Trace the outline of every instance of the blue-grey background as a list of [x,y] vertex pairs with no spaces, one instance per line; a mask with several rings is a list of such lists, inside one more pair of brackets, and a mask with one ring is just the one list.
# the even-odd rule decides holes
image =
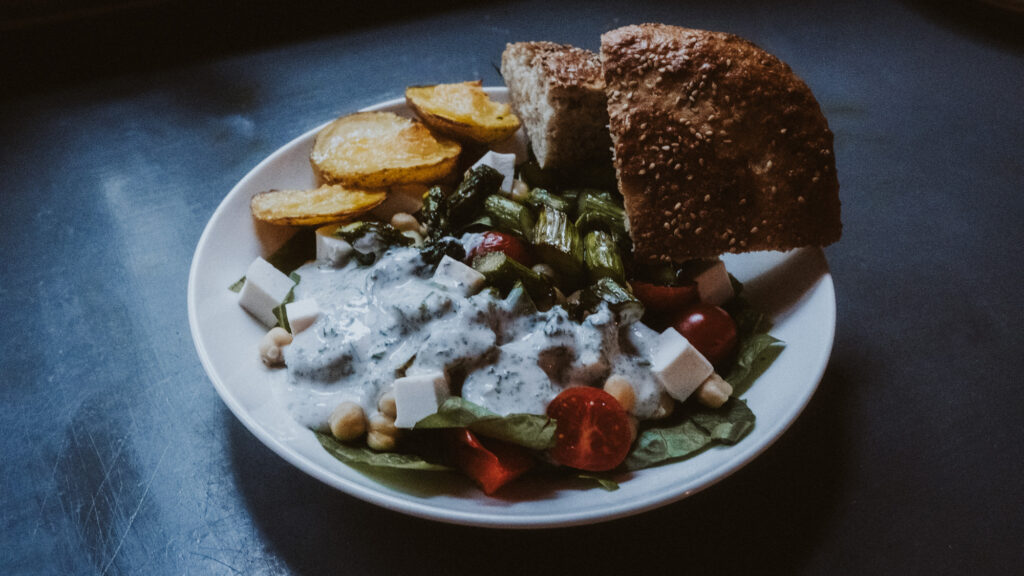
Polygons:
[[[735,574],[1015,574],[1024,566],[1024,396],[1022,378],[1024,163],[1024,30],[1019,13],[1001,12],[982,3],[754,1],[409,3],[140,1],[65,14],[76,2],[44,2],[36,13],[5,12],[0,22],[3,74],[0,83],[0,380],[0,574]],[[787,61],[815,92],[834,132],[845,227],[843,240],[826,250],[838,294],[838,326],[834,352],[820,389],[798,421],[773,447],[735,475],[696,496],[647,514],[594,526],[538,531],[487,530],[439,524],[391,513],[330,489],[283,462],[245,430],[221,402],[199,364],[189,333],[185,293],[190,260],[205,223],[228,190],[263,158],[296,136],[332,117],[402,94],[405,85],[481,78],[488,85],[501,83],[495,67],[506,42],[544,39],[597,49],[602,31],[645,20],[727,31],[746,37]]]

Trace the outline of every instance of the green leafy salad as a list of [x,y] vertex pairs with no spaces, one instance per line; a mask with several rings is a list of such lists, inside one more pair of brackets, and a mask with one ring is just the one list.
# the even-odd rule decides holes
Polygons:
[[[558,186],[531,163],[520,167],[513,185],[504,188],[502,173],[486,164],[477,164],[450,192],[438,185],[426,191],[420,210],[385,222],[367,219],[316,231],[302,230],[268,260],[297,284],[275,312],[279,327],[294,333],[295,343],[284,346],[283,359],[291,376],[325,386],[338,379],[360,377],[345,367],[367,365],[385,377],[363,377],[369,401],[340,403],[323,426],[310,425],[325,450],[346,464],[422,471],[453,470],[463,473],[489,495],[517,479],[559,469],[606,489],[616,489],[616,475],[691,457],[716,444],[734,445],[755,427],[755,416],[740,397],[783,350],[783,343],[769,334],[770,320],[744,298],[743,289],[718,260],[671,264],[634,261],[622,199],[615,190]],[[388,318],[403,318],[381,345],[362,356],[337,354],[325,367],[311,364],[312,338],[296,331],[288,305],[301,298],[313,270],[299,267],[312,259],[321,240],[343,247],[345,259],[331,263],[340,273],[384,281],[391,270],[401,269],[432,289],[414,306],[398,298],[376,304]],[[342,322],[345,314],[320,312],[306,332],[317,332],[322,340]],[[390,365],[404,342],[416,350]],[[541,340],[532,359],[522,343]],[[452,324],[467,316],[469,325]]]

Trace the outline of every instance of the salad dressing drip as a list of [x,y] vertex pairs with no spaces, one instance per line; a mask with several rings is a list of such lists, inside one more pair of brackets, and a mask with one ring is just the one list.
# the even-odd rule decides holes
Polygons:
[[352,261],[340,268],[321,261],[307,263],[296,271],[302,279],[295,288],[295,299],[315,298],[321,313],[311,326],[297,335],[284,352],[288,375],[285,401],[298,424],[324,430],[331,411],[342,401],[358,402],[368,414],[375,411],[378,400],[398,377],[444,370],[455,394],[498,414],[526,413],[543,414],[549,402],[565,387],[583,384],[600,386],[610,374],[624,375],[634,387],[636,398],[635,415],[644,420],[657,411],[661,389],[650,370],[649,352],[656,333],[639,322],[625,326],[618,324],[606,306],[577,324],[560,305],[542,312],[529,308],[513,293],[503,300],[487,290],[468,298],[432,281],[433,267],[423,262],[417,249],[399,247],[379,252],[374,264],[363,267]]

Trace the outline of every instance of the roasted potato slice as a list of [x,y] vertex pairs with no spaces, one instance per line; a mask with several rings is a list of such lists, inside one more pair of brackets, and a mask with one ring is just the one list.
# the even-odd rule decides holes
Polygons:
[[310,226],[342,221],[356,217],[368,212],[383,202],[386,197],[386,192],[381,190],[365,190],[350,188],[340,185],[323,185],[315,189],[303,190],[273,190],[255,195],[250,202],[251,213],[256,219],[273,224],[282,225]]
[[322,129],[317,135],[310,159],[314,172],[324,183],[341,184],[365,188],[384,188],[400,184],[431,183],[444,179],[456,169],[461,147],[457,142],[434,135],[422,122],[387,112],[362,112],[341,117]]
[[483,89],[480,81],[408,87],[405,93],[407,103],[429,127],[456,139],[484,144],[500,142],[512,136],[520,126],[520,121],[508,104],[493,101]]

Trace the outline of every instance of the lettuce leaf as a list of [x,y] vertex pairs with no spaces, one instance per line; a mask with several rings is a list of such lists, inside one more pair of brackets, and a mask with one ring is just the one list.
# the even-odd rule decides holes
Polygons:
[[364,464],[372,466],[391,468],[433,471],[439,471],[452,470],[449,467],[428,461],[419,456],[414,454],[390,452],[377,452],[363,445],[357,446],[342,443],[329,434],[314,431],[318,440],[325,450],[340,461],[351,464]]
[[727,309],[737,325],[737,359],[725,378],[733,387],[735,396],[741,396],[759,376],[770,366],[786,346],[782,341],[768,334],[772,326],[770,320],[762,313],[758,311],[740,296],[728,304]]
[[556,425],[554,420],[546,416],[527,414],[514,414],[502,417],[460,397],[451,397],[445,401],[436,413],[416,422],[415,429],[468,428],[474,433],[536,450],[545,450],[553,446]]
[[640,430],[633,450],[622,465],[626,470],[636,470],[691,456],[716,443],[731,445],[736,444],[754,428],[755,417],[744,401],[731,397],[721,408],[713,409],[691,402],[684,405],[666,422],[658,422],[655,426]]

